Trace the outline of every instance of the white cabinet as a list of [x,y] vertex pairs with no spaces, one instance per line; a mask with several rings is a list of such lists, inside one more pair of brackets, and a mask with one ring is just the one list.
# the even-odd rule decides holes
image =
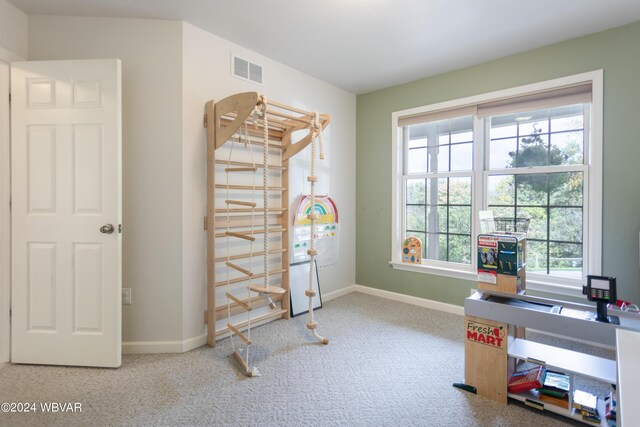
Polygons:
[[638,354],[640,354],[640,332],[618,329],[617,331],[617,348],[618,376],[618,419],[622,427],[633,426],[640,417],[640,405],[637,404],[640,400],[640,392],[637,385],[640,384],[640,365],[638,362]]

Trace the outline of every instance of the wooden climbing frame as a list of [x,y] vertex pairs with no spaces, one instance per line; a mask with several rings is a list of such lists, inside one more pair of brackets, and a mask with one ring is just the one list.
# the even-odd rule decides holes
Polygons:
[[[314,113],[271,101],[256,92],[247,92],[230,96],[217,102],[207,101],[204,123],[207,130],[207,215],[204,221],[207,232],[207,310],[205,317],[208,328],[208,344],[215,347],[216,339],[229,333],[235,334],[246,343],[251,341],[241,331],[247,328],[250,323],[255,324],[277,319],[290,317],[289,296],[289,231],[290,225],[288,208],[290,195],[288,187],[289,177],[289,159],[309,145],[314,137],[312,132]],[[264,250],[233,254],[227,252],[216,258],[216,249],[232,238],[250,243],[265,232],[262,222],[266,216],[272,235],[279,237],[281,247],[268,250],[268,256],[280,258],[279,268],[269,270],[269,276],[281,275],[280,286],[265,289],[270,296],[267,301],[259,295],[245,298],[227,294],[230,304],[216,304],[216,290],[221,286],[246,282],[266,276],[263,272],[254,272],[236,264],[255,256],[264,256]],[[248,185],[232,182],[216,183],[216,170],[229,178],[254,173],[263,166],[259,163],[216,158],[216,151],[228,142],[261,145],[260,139],[265,133],[263,119],[253,117],[256,107],[263,108],[267,115],[268,147],[270,151],[275,150],[279,155],[270,157],[268,169],[280,173],[281,186]],[[278,195],[282,206],[270,207],[267,211],[253,201],[229,199],[224,197],[230,190],[240,194],[244,191],[266,191],[270,195]],[[216,329],[216,324],[229,315],[248,312],[249,321],[233,324],[227,323]],[[229,267],[237,277],[216,278],[216,265]],[[296,143],[292,143],[292,133],[306,129],[309,133]],[[330,116],[322,114],[320,118],[322,129],[330,123]],[[248,364],[238,352],[234,351],[245,370],[249,372]],[[269,312],[253,314],[255,309],[270,305]],[[261,285],[251,285],[252,291],[265,291]],[[242,132],[248,137],[243,140]]]

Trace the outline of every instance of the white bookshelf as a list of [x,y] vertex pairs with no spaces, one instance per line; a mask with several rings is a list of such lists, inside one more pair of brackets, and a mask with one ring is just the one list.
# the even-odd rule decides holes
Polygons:
[[[521,339],[514,339],[510,344],[508,350],[508,356],[517,359],[530,361],[535,363],[544,364],[547,369],[564,372],[571,377],[571,384],[567,409],[539,399],[537,390],[532,390],[517,394],[509,393],[508,397],[515,399],[538,409],[545,410],[578,420],[587,424],[595,425],[591,422],[583,420],[581,414],[573,410],[572,400],[574,389],[573,384],[575,375],[589,378],[609,384],[617,384],[617,368],[616,361],[587,354]],[[601,426],[608,426],[605,416],[605,399],[599,398],[597,407],[601,420]]]

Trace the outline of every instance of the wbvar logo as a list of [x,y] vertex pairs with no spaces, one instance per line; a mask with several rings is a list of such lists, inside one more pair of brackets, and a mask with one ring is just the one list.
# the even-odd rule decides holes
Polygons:
[[472,321],[467,321],[466,327],[467,331],[466,336],[468,340],[493,347],[500,348],[506,335],[506,331],[501,327],[497,327],[490,325]]

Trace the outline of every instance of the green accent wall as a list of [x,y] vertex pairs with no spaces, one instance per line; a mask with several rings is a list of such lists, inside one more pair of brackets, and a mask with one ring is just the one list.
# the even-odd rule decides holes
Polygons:
[[604,151],[603,274],[618,277],[618,298],[640,303],[639,245],[640,209],[640,21],[632,24],[439,75],[357,96],[356,227],[357,250],[356,259],[356,284],[463,306],[463,302],[476,282],[425,274],[394,270],[389,264],[391,253],[391,116],[392,112],[600,69],[604,69]]

